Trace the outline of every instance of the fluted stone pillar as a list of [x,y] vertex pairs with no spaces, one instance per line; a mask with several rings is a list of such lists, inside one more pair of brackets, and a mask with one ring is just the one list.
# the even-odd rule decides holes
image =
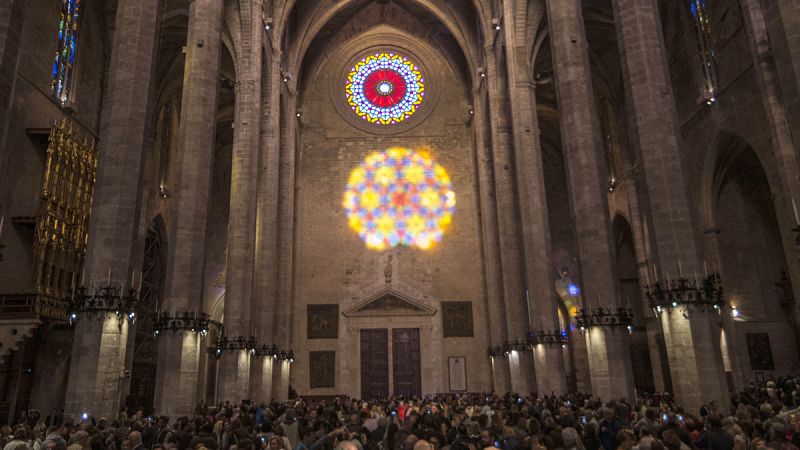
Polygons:
[[[504,30],[508,79],[509,100],[514,140],[514,160],[523,246],[524,276],[530,325],[531,330],[553,332],[559,330],[556,299],[551,261],[551,244],[541,149],[536,105],[535,90],[528,55],[530,44],[526,39],[527,27],[527,2],[504,0],[503,5],[504,15],[507,19]],[[566,393],[566,379],[561,345],[539,345],[534,349],[537,391],[543,393]],[[532,355],[521,355],[525,358]]]
[[[293,84],[296,80],[292,79],[283,91],[282,106],[280,121],[281,125],[280,138],[278,240],[277,279],[277,295],[275,325],[275,341],[280,350],[289,351],[291,346],[292,318],[293,251],[295,200],[295,171],[297,128],[300,123],[300,118],[296,117],[297,100],[295,88]],[[284,401],[288,396],[290,365],[288,361],[278,360],[273,366],[273,400]]]
[[[118,286],[129,279],[132,255],[136,254],[138,221],[139,184],[142,161],[151,111],[159,4],[158,0],[130,0],[119,5],[116,12],[116,37],[113,41],[104,101],[99,146],[99,163],[91,215],[84,284],[88,287],[105,284],[109,281]],[[76,329],[66,396],[66,413],[75,417],[84,411],[95,416],[115,417],[119,404],[120,379],[124,369],[127,335],[127,324],[120,326],[114,318],[101,322],[79,318]]]
[[291,364],[288,360],[276,359],[273,362],[272,372],[273,370],[273,381],[272,392],[273,400],[280,402],[285,402],[288,398],[288,394]]
[[256,358],[251,361],[250,397],[258,402],[269,402],[272,397],[272,385],[273,367],[276,361],[270,356],[265,356]]
[[[279,170],[280,146],[280,108],[282,82],[280,60],[281,62],[280,43],[273,40],[280,40],[279,23],[272,32],[274,49],[268,53],[263,72],[263,79],[266,84],[262,89],[262,119],[257,208],[256,243],[253,315],[259,319],[260,326],[255,328],[254,332],[257,339],[266,344],[276,343],[275,328],[277,281]],[[256,398],[271,399],[272,393],[274,364],[271,362],[260,367],[265,370],[258,374],[258,389],[253,391]]]
[[[492,157],[495,183],[504,301],[506,315],[505,319],[509,341],[525,341],[529,327],[529,315],[523,276],[522,255],[520,249],[520,230],[518,226],[517,212],[518,204],[516,200],[514,181],[515,163],[513,156],[513,140],[512,132],[508,119],[509,112],[505,107],[508,94],[505,68],[496,62],[497,57],[495,46],[489,45],[484,49],[486,54],[486,80],[488,87],[492,149]],[[506,358],[511,376],[511,391],[526,395],[534,389],[534,368],[530,358]],[[501,359],[495,357],[495,365]]]
[[[751,44],[757,44],[759,48],[753,55],[759,65],[769,66],[775,77],[775,82],[780,84],[780,100],[786,108],[788,127],[793,130],[800,129],[800,2],[793,0],[774,0],[769,2],[758,0],[748,0],[740,2],[745,20],[751,31]],[[800,156],[800,139],[794,138],[794,149]],[[770,96],[762,91],[762,97]]]
[[[553,60],[564,157],[567,168],[568,180],[575,225],[584,296],[589,308],[616,307],[618,300],[618,276],[615,272],[615,257],[613,247],[603,164],[604,160],[591,77],[588,49],[580,0],[547,0],[548,23]],[[603,398],[624,397],[632,400],[634,392],[629,352],[629,337],[626,329],[603,330],[592,328],[585,333],[593,393]]]
[[[484,266],[485,270],[489,327],[489,346],[496,347],[508,340],[508,331],[505,326],[505,315],[497,218],[497,212],[495,208],[495,190],[491,158],[488,146],[488,120],[486,94],[486,88],[473,90],[473,129],[477,158],[481,219],[482,240],[484,251]],[[500,357],[491,357],[490,366],[492,374],[493,390],[498,393],[505,393],[511,389],[509,367]]]
[[[687,273],[699,270],[699,247],[690,222],[689,198],[682,163],[674,102],[667,70],[666,55],[657,6],[655,0],[614,0],[613,5],[622,65],[627,104],[626,108],[631,116],[629,121],[631,142],[642,163],[645,191],[640,194],[647,200],[646,207],[649,235],[652,241],[651,259],[662,268],[677,268],[679,260]],[[728,404],[728,399],[719,344],[719,328],[712,313],[692,312],[687,319],[677,310],[668,309],[660,318],[666,344],[671,377],[677,401],[690,411],[696,411],[703,403],[712,400],[723,407]]]
[[[202,309],[209,195],[211,188],[212,168],[215,140],[215,130],[221,39],[220,39],[222,3],[216,0],[195,0],[190,3],[180,127],[176,167],[175,224],[171,237],[167,267],[165,297],[166,309],[173,314],[188,310],[198,312]],[[199,365],[199,340],[193,333],[159,336],[159,363],[156,382],[155,409],[173,417],[191,414],[196,403]]]
[[[261,39],[263,27],[261,23],[262,9],[260,2],[240,2],[241,35],[235,92],[234,138],[232,156],[230,209],[228,229],[226,276],[226,294],[224,308],[224,318],[227,334],[232,335],[250,336],[253,331],[253,300],[256,226],[256,211],[261,113],[261,80],[262,62]],[[220,395],[222,399],[234,401],[249,397],[250,371],[250,360],[244,361],[241,355],[227,353],[222,355],[221,364]]]

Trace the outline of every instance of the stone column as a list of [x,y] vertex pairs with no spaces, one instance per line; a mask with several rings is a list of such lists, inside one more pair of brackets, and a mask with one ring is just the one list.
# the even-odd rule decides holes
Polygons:
[[[681,262],[686,273],[700,270],[698,244],[690,220],[691,215],[686,179],[682,164],[675,108],[667,69],[666,56],[656,0],[614,0],[613,5],[627,101],[626,107],[630,115],[630,139],[637,157],[642,163],[644,187],[640,193],[646,200],[647,212],[645,219],[652,244],[650,256],[662,269],[675,268]],[[727,406],[728,399],[718,338],[712,336],[719,328],[712,313],[693,312],[686,318],[677,310],[670,310],[661,315],[673,387],[678,401],[689,411],[696,411],[703,403],[713,399],[718,405]]]
[[[89,287],[108,283],[119,285],[128,280],[132,255],[136,254],[138,222],[138,206],[140,199],[140,172],[151,112],[159,5],[158,0],[131,0],[118,6],[116,14],[116,38],[112,42],[111,57],[103,106],[103,117],[100,135],[100,152],[85,268],[86,278],[83,284]],[[102,322],[79,318],[75,333],[66,398],[66,413],[75,417],[84,411],[97,417],[114,417],[118,407],[117,395],[120,389],[120,378],[124,369],[127,333],[127,324],[118,325],[115,317]]]
[[[9,180],[4,171],[11,153],[6,148],[8,129],[11,117],[10,115],[13,104],[14,95],[21,43],[21,39],[25,16],[28,4],[28,0],[8,0],[0,3],[0,180]],[[5,183],[0,182],[0,209],[0,217],[7,216],[5,194],[11,191]]]
[[659,320],[649,307],[645,294],[646,281],[649,275],[648,258],[650,251],[646,237],[645,222],[642,217],[642,209],[640,205],[639,191],[644,182],[635,173],[633,182],[629,183],[626,188],[630,218],[630,224],[633,235],[634,247],[640,290],[640,298],[642,302],[642,312],[650,357],[651,368],[653,375],[654,385],[657,392],[666,392],[666,381],[663,376],[663,368],[661,362],[661,352],[654,335],[662,332]]
[[251,374],[250,397],[258,402],[269,402],[272,397],[272,384],[273,368],[275,360],[270,356],[265,356],[254,358],[251,363]]
[[[296,116],[297,98],[294,84],[297,80],[293,78],[283,92],[281,116],[279,180],[279,192],[277,282],[277,298],[275,322],[275,341],[280,350],[289,351],[291,345],[292,327],[293,287],[293,251],[295,195],[295,161],[297,141],[297,128],[301,120]],[[287,399],[288,392],[290,363],[279,359],[273,366],[273,400],[282,401]]]
[[[489,346],[499,346],[509,339],[505,325],[505,315],[497,218],[497,212],[495,208],[495,189],[487,131],[489,114],[487,114],[486,89],[480,88],[473,91],[473,119],[474,145],[476,149],[482,238],[484,253],[487,301],[487,313],[489,328]],[[501,394],[510,391],[510,375],[507,364],[501,358],[491,357],[490,362],[494,391]]]
[[[198,312],[202,310],[209,194],[211,189],[212,167],[215,142],[215,129],[221,41],[220,37],[222,9],[222,2],[215,0],[195,0],[190,3],[180,127],[176,166],[175,224],[170,241],[165,293],[165,308],[174,315],[185,310]],[[188,333],[177,335],[164,335],[159,338],[159,364],[156,382],[155,409],[171,417],[192,414],[196,399],[199,364],[199,343],[197,337]]]
[[[746,381],[745,374],[748,369],[743,361],[747,352],[747,348],[735,346],[735,324],[731,315],[727,313],[723,313],[719,318],[720,327],[718,327],[720,334],[724,333],[726,343],[728,360],[729,366],[726,368],[731,371],[732,388],[736,393],[745,388]],[[715,227],[714,228],[703,230],[703,235],[704,253],[711,262],[713,267],[718,267],[722,266],[721,262],[720,247],[720,229]],[[724,283],[725,277],[723,271],[722,277]],[[722,347],[722,340],[718,338]],[[724,353],[722,358],[725,359]]]
[[[261,88],[262,54],[261,47],[263,26],[261,21],[263,5],[258,1],[240,3],[241,38],[240,42],[235,93],[234,139],[232,154],[230,210],[228,229],[224,321],[228,336],[236,335],[251,336],[253,329],[253,301],[256,223],[256,206],[258,183],[259,145],[261,117]],[[225,353],[221,359],[220,397],[225,400],[236,401],[249,397],[250,369],[249,358],[246,362],[240,355]]]
[[[526,2],[506,0],[504,4],[506,52],[509,98],[515,149],[514,158],[517,191],[519,198],[519,213],[522,230],[524,273],[529,321],[531,330],[552,332],[559,330],[556,299],[551,261],[550,234],[535,93],[535,85],[531,79],[532,69],[527,61],[530,43],[526,41],[527,23]],[[540,345],[535,348],[537,390],[541,393],[566,393],[566,381],[562,350],[559,345],[548,346]]]
[[289,361],[280,359],[274,359],[272,365],[272,371],[273,375],[272,386],[272,397],[274,401],[283,402],[288,399],[288,394],[290,371],[291,364]]
[[[780,98],[786,110],[789,128],[795,130],[800,129],[800,3],[795,0],[747,1],[741,2],[743,15],[752,17],[744,21],[750,23],[751,45],[756,42],[761,49],[753,53],[758,65],[770,67],[770,71],[774,71],[775,81],[780,84]],[[795,138],[794,148],[800,155],[800,139]],[[757,27],[762,29],[757,31],[753,26],[760,22]]]
[[[281,91],[283,84],[280,65],[281,57],[279,40],[281,35],[280,24],[274,24],[275,28],[271,32],[273,49],[268,52],[263,71],[262,104],[262,117],[257,209],[255,268],[253,314],[262,325],[254,329],[255,337],[262,343],[270,344],[275,342],[275,326],[277,282],[277,255],[279,172]],[[272,399],[272,371],[276,364],[270,363],[261,367],[267,370],[260,373],[259,389],[254,391],[254,397],[261,399]]]
[[[508,94],[505,68],[496,62],[498,56],[494,45],[489,45],[485,48],[486,58],[486,80],[488,84],[489,105],[496,198],[504,300],[506,315],[505,319],[509,341],[525,340],[529,331],[528,312],[523,276],[522,257],[519,244],[520,232],[517,226],[518,220],[514,181],[514,169],[512,132],[508,120],[509,111],[505,107]],[[507,358],[511,379],[511,390],[524,395],[533,390],[533,365],[530,358]],[[495,358],[496,365],[502,359]]]
[[[585,304],[588,308],[616,307],[618,303],[618,278],[613,247],[603,166],[604,160],[592,82],[587,43],[580,0],[548,0],[547,5],[548,22],[554,69],[564,157],[566,163],[569,187],[574,217]],[[634,392],[629,354],[628,332],[624,329],[611,329],[589,328],[586,333],[592,388],[592,392],[602,398],[624,397],[632,400]]]

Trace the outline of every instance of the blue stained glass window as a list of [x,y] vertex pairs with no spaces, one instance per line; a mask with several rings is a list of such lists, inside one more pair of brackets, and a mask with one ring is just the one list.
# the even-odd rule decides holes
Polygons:
[[63,105],[70,100],[74,73],[75,57],[77,50],[77,42],[80,11],[80,0],[61,0],[61,12],[59,20],[58,41],[57,51],[55,56],[52,70],[51,95]]
[[708,9],[708,5],[706,0],[687,0],[692,23],[695,33],[698,46],[698,51],[701,65],[700,70],[703,80],[703,98],[708,105],[715,104],[718,85],[716,62],[716,53],[714,47],[714,36]]

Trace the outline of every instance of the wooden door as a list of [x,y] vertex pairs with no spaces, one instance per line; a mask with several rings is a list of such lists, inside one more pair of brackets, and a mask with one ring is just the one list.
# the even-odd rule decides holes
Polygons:
[[418,328],[408,329],[393,329],[392,343],[393,347],[393,375],[394,395],[407,397],[416,396],[421,396],[421,381],[420,336]]
[[388,397],[389,393],[388,376],[388,329],[361,329],[360,334],[361,362],[361,395],[363,399],[382,399]]

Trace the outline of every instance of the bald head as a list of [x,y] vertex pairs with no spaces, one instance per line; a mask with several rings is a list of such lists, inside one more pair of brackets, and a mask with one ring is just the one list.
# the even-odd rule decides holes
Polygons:
[[423,439],[421,439],[416,441],[416,442],[413,446],[413,450],[434,450],[434,446],[428,441]]
[[130,443],[130,447],[132,448],[138,445],[142,442],[142,436],[140,432],[138,431],[133,431],[129,434],[128,439]]
[[359,450],[359,448],[354,444],[352,440],[344,440],[346,441],[341,441],[336,444],[335,450]]

